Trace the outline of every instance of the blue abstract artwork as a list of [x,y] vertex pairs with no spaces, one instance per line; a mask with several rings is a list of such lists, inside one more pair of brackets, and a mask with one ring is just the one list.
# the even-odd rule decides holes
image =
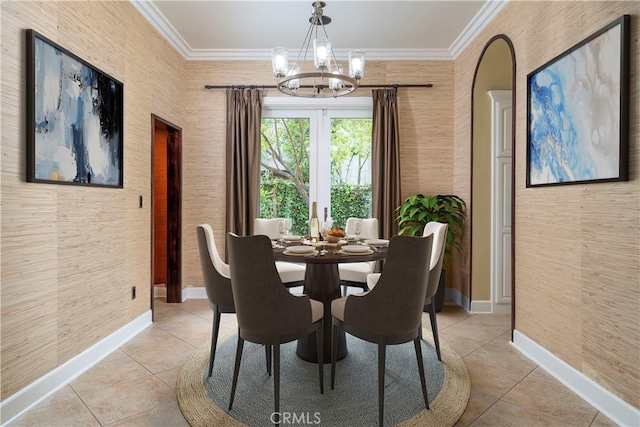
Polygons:
[[122,172],[123,92],[122,84],[85,63],[51,42],[38,36],[32,39],[34,59],[33,70],[34,100],[33,115],[32,180],[37,181],[122,187]]
[[595,180],[611,180],[620,178],[621,148],[621,96],[622,84],[621,61],[621,25],[616,25],[601,34],[534,72],[528,76],[528,186],[580,182]]

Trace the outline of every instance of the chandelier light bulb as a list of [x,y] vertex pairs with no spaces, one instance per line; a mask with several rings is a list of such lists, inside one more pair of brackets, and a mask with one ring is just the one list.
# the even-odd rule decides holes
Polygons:
[[[299,88],[300,86],[300,79],[294,79],[287,82],[287,84],[288,88],[294,90]],[[297,75],[301,73],[301,71],[300,67],[297,67],[290,69],[287,74],[289,76]]]
[[330,66],[331,52],[331,43],[328,39],[324,38],[318,38],[313,40],[314,56],[314,65],[316,69],[326,69]]
[[358,80],[364,76],[364,67],[365,63],[364,52],[358,51],[352,51],[348,53],[349,59],[349,76]]
[[277,47],[272,50],[272,64],[273,72],[276,77],[283,77],[287,75],[288,61],[288,52],[285,48]]
[[[343,81],[341,79],[335,78],[329,78],[328,80],[329,88],[334,91],[338,90],[344,87]],[[331,74],[340,75],[342,75],[343,71],[343,67],[338,65],[339,66],[332,66],[331,69]]]

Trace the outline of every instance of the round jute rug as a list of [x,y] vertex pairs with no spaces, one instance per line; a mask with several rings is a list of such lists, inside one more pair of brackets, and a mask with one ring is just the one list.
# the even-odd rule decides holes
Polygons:
[[[378,425],[377,386],[377,346],[346,334],[350,354],[336,365],[336,385],[334,390],[330,390],[330,363],[325,364],[325,393],[319,394],[317,365],[302,361],[295,354],[295,341],[281,346],[281,382],[280,411],[290,416],[282,425],[307,425],[363,427]],[[195,352],[181,369],[177,383],[177,396],[181,411],[191,426],[257,426],[272,425],[270,417],[273,411],[273,378],[266,374],[265,347],[245,342],[233,410],[227,411],[237,338],[231,329],[219,337],[213,376],[208,377],[209,342]],[[446,342],[440,339],[442,362],[437,361],[430,331],[423,329],[423,335],[429,343],[421,343],[427,380],[430,409],[426,410],[422,399],[413,343],[387,347],[385,390],[385,425],[414,426],[452,426],[460,418],[468,403],[470,391],[469,375],[462,360]]]

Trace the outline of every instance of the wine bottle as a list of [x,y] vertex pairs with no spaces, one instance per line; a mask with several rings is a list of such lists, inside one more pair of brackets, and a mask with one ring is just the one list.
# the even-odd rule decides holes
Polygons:
[[311,242],[318,242],[319,238],[319,221],[317,215],[317,202],[313,201],[312,204],[312,212],[311,217],[309,221],[309,235]]

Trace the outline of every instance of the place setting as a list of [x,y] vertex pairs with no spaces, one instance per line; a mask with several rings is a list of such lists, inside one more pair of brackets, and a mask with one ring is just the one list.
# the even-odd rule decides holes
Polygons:
[[388,247],[389,243],[389,240],[385,239],[366,239],[365,241],[364,239],[364,244],[375,248],[384,247]]
[[313,246],[305,245],[296,245],[292,246],[287,246],[283,252],[284,255],[295,256],[303,257],[314,256],[318,255],[319,251]]
[[351,256],[358,256],[369,255],[375,253],[371,246],[366,245],[362,244],[358,244],[356,245],[345,245],[340,248],[338,252],[344,255]]
[[303,237],[298,235],[287,235],[282,238],[283,242],[288,243],[298,243],[303,241]]

